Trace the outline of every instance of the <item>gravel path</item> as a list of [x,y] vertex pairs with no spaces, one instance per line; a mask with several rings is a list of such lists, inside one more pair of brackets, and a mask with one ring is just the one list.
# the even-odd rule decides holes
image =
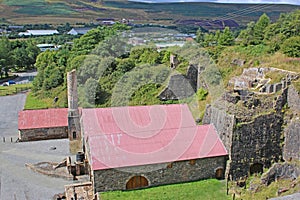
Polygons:
[[[55,193],[60,193],[64,191],[64,185],[72,183],[72,181],[56,178],[54,178],[35,173],[25,167],[25,163],[36,163],[44,161],[51,161],[58,162],[62,160],[67,156],[69,156],[69,145],[67,139],[61,140],[51,140],[34,142],[14,143],[10,143],[11,136],[15,142],[18,136],[17,124],[18,112],[23,109],[26,97],[26,94],[17,94],[19,95],[0,97],[0,167],[0,200],[43,200],[52,199]],[[55,145],[56,150],[51,150],[49,149]],[[3,137],[6,137],[6,143],[3,142]]]

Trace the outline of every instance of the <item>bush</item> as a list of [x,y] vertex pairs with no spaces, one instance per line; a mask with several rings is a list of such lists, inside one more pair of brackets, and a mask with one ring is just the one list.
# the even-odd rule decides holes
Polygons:
[[198,100],[203,101],[201,100],[205,100],[207,95],[208,95],[208,91],[204,90],[206,89],[201,88],[199,90],[198,88],[197,94],[196,92]]

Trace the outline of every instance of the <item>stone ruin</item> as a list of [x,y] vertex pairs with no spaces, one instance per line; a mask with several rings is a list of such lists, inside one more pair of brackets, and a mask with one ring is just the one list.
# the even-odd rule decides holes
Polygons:
[[[275,68],[246,68],[248,69],[244,69],[242,75],[238,76],[239,77],[234,77],[229,81],[228,85],[233,87],[235,91],[236,90],[250,90],[248,89],[257,90],[258,88],[259,93],[266,93],[268,94],[275,93],[282,90],[286,89],[291,83],[291,81],[296,80],[300,77],[297,73],[279,69]],[[270,84],[271,79],[270,79],[265,78],[265,75],[269,72],[273,72],[271,71],[276,72],[284,73],[286,74],[286,78],[285,78],[279,82],[274,84]]]

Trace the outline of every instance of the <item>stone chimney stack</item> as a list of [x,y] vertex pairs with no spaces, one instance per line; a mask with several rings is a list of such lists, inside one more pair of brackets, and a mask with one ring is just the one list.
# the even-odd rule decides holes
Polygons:
[[69,140],[71,141],[76,140],[81,141],[81,137],[80,116],[78,108],[78,98],[77,85],[77,81],[76,70],[72,70],[72,71],[67,73],[67,83],[68,103],[68,132]]

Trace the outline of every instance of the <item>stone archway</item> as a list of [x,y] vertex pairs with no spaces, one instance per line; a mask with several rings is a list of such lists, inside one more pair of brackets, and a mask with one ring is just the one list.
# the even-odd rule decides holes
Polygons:
[[148,180],[143,176],[135,176],[131,178],[130,178],[126,184],[126,188],[127,190],[136,189],[140,188],[147,187],[149,184]]
[[263,164],[259,163],[255,163],[251,165],[250,168],[250,175],[258,173],[263,173]]

